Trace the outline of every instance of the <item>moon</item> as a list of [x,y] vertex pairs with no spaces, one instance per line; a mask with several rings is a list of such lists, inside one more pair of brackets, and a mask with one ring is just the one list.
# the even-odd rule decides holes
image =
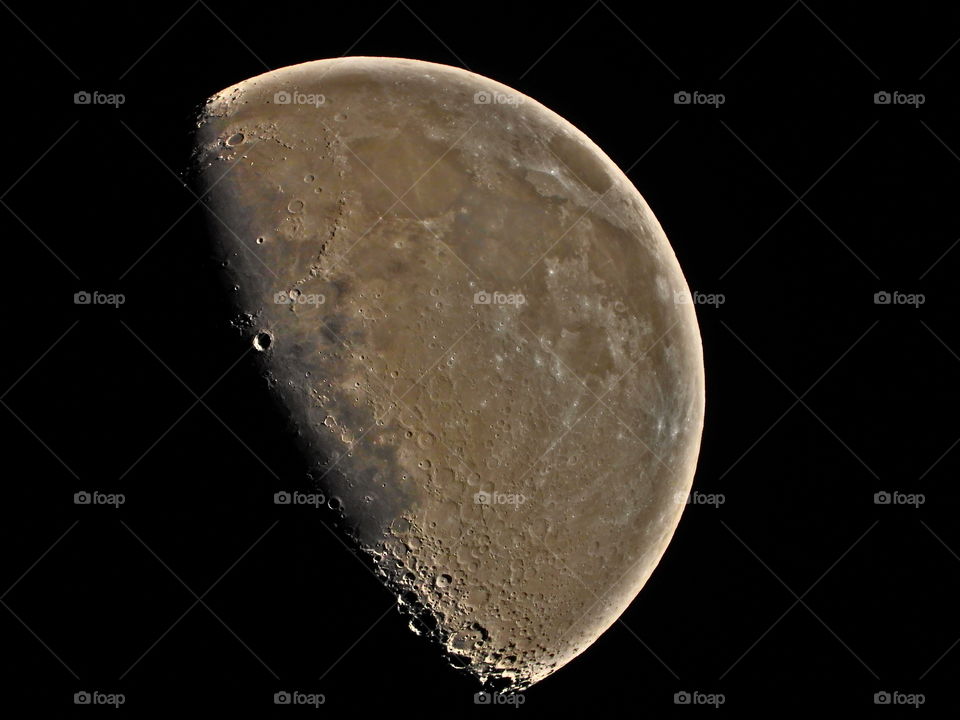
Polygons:
[[338,526],[368,557],[409,618],[411,629],[433,641],[450,663],[492,688],[519,690],[543,679],[582,653],[621,615],[649,578],[676,530],[694,475],[704,416],[704,362],[697,319],[679,263],[657,219],[630,180],[586,135],[555,113],[514,89],[462,69],[408,59],[353,57],[303,63],[245,80],[210,97],[197,119],[195,163],[226,285],[238,314],[235,319],[298,440],[314,486],[338,514]]

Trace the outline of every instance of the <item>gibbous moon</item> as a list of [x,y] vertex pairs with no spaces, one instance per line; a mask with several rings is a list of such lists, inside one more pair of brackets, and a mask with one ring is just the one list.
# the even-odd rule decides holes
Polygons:
[[198,121],[195,160],[240,332],[245,334],[278,401],[288,414],[316,488],[340,515],[338,525],[370,558],[418,633],[433,639],[449,661],[492,688],[521,689],[542,679],[579,655],[622,614],[652,573],[676,529],[694,474],[704,414],[703,358],[697,320],[679,264],[657,219],[628,178],[588,137],[552,111],[507,86],[461,69],[414,60],[355,57],[304,63],[245,80],[208,99]]

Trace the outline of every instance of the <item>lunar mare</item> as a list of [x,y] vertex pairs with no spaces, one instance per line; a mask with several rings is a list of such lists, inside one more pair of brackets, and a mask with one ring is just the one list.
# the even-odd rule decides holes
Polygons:
[[595,144],[563,118],[513,89],[461,69],[412,60],[358,57],[316,61],[269,72],[221,91],[208,100],[197,122],[195,166],[238,315],[235,324],[250,340],[268,383],[288,415],[316,483],[340,514],[340,526],[366,552],[418,632],[438,642],[450,662],[492,687],[520,689],[542,679],[580,654],[619,617],[648,579],[676,529],[695,472],[704,412],[703,358],[697,320],[679,264],[656,218],[631,182]]

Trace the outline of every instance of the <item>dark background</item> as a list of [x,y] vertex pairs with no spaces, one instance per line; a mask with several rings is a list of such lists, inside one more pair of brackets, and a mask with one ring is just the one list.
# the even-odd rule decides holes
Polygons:
[[[142,717],[155,708],[290,715],[271,701],[279,689],[324,693],[326,715],[393,709],[427,715],[498,712],[472,703],[475,688],[406,628],[386,590],[311,510],[274,506],[271,494],[303,481],[294,450],[240,339],[228,330],[200,206],[185,184],[193,109],[220,88],[273,68],[342,54],[410,57],[466,67],[533,96],[578,126],[628,172],[662,223],[694,291],[724,294],[724,305],[698,307],[707,372],[707,417],[695,490],[724,495],[722,506],[691,505],[655,575],[621,619],[577,660],[526,692],[523,712],[611,710],[677,715],[712,711],[673,704],[676,692],[723,693],[725,711],[853,710],[873,714],[875,692],[924,693],[923,710],[959,707],[960,533],[956,524],[958,327],[955,321],[960,157],[957,99],[960,11],[929,2],[891,8],[826,2],[716,3],[269,3],[251,6],[210,1],[193,3],[0,4],[5,133],[0,178],[5,303],[2,383],[5,468],[0,516],[0,703],[54,716],[99,710],[73,707],[76,691],[123,692],[126,712]],[[121,509],[75,506],[73,493],[93,489],[127,496]],[[125,294],[122,308],[74,305],[73,294],[83,290]],[[73,94],[83,90],[126,95],[121,107],[74,105]],[[724,94],[720,108],[674,104],[676,91]],[[874,104],[876,91],[924,94],[921,107]],[[879,291],[924,294],[922,307],[876,305]],[[920,507],[875,504],[880,491],[924,494]]]

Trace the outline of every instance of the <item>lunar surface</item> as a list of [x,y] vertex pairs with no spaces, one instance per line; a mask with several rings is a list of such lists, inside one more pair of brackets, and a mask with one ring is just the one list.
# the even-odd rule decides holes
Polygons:
[[703,359],[697,320],[679,264],[655,216],[629,180],[593,142],[560,116],[511,88],[461,69],[413,60],[356,57],[307,62],[246,80],[209,98],[197,122],[195,159],[227,285],[236,305],[235,325],[249,340],[269,386],[290,420],[315,485],[339,514],[337,524],[367,555],[418,633],[434,641],[450,662],[491,688],[516,690],[536,683],[580,654],[619,617],[649,578],[675,531],[694,476],[704,412]]

